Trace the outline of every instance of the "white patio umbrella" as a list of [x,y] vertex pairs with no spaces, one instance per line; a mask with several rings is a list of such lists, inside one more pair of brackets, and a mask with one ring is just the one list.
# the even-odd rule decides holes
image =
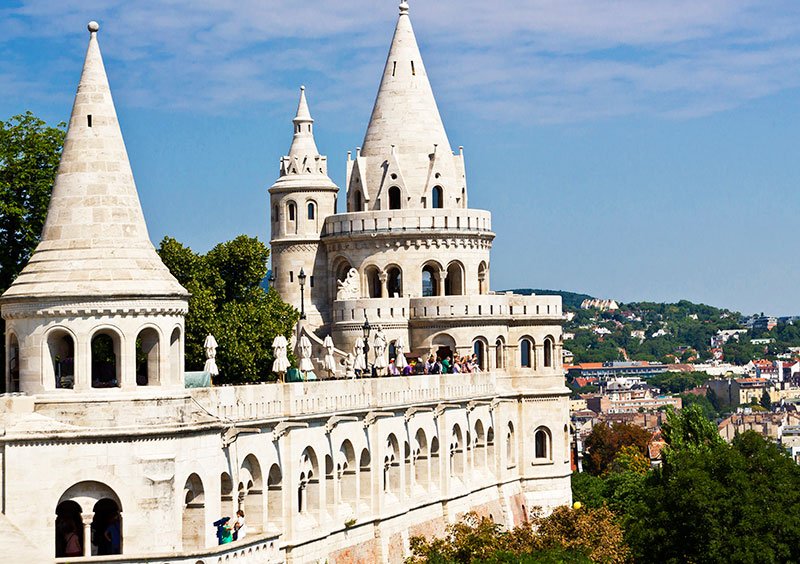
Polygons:
[[286,337],[282,335],[277,335],[273,341],[272,345],[274,361],[273,360],[272,371],[280,375],[281,380],[283,380],[283,376],[288,370],[290,366],[287,355],[287,345],[288,345]]
[[324,369],[328,372],[329,377],[334,377],[336,374],[337,364],[334,355],[334,344],[330,335],[326,336],[323,344],[326,352],[323,362]]
[[309,372],[313,371],[313,364],[311,359],[312,349],[311,342],[305,334],[299,339],[300,359],[299,368],[301,372]]
[[355,343],[353,352],[354,356],[354,371],[358,371],[363,374],[366,369],[366,360],[364,352],[364,341],[362,337],[358,337]]
[[215,376],[219,374],[219,371],[215,360],[216,354],[216,349],[218,345],[213,335],[209,334],[204,341],[204,347],[207,360],[206,361],[204,367],[204,371],[209,373],[210,375]]
[[407,360],[404,354],[404,343],[401,337],[396,340],[395,347],[396,354],[395,365],[398,370],[402,371],[408,364]]

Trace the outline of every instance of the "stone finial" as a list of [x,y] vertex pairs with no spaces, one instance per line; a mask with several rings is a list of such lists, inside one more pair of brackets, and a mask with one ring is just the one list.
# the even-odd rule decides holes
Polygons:
[[408,0],[402,0],[399,6],[399,9],[400,15],[407,15],[409,12],[409,5],[407,1]]
[[87,26],[88,31],[91,33],[95,33],[99,31],[100,27],[98,22],[94,21],[90,21]]

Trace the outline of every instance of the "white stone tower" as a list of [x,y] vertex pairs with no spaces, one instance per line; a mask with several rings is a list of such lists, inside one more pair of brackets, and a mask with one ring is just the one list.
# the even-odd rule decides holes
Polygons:
[[296,116],[293,120],[294,128],[293,140],[287,156],[282,157],[280,164],[280,176],[270,189],[271,221],[272,273],[274,279],[274,286],[283,299],[297,308],[301,309],[301,292],[299,277],[301,270],[306,275],[304,293],[304,307],[306,316],[313,327],[318,327],[327,322],[330,302],[326,255],[320,244],[320,238],[325,218],[336,213],[336,200],[338,188],[327,175],[327,157],[320,154],[315,143],[313,131],[313,122],[305,95],[305,88],[301,87],[300,98]]
[[0,300],[3,318],[7,320],[6,341],[6,390],[32,393],[89,391],[93,388],[119,388],[131,390],[141,386],[183,387],[183,355],[184,321],[188,295],[162,262],[150,241],[112,98],[97,39],[98,23],[89,23],[90,40],[41,240],[28,264]]

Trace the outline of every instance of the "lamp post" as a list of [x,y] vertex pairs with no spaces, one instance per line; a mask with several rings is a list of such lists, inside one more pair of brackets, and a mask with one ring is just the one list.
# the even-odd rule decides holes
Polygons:
[[298,276],[301,292],[301,312],[300,319],[306,319],[304,308],[304,288],[306,279],[306,275],[302,267]]
[[274,288],[275,279],[274,275],[272,271],[270,271],[268,279],[267,278],[269,288]]
[[362,327],[363,341],[364,345],[363,347],[365,367],[365,372],[369,366],[368,360],[369,342],[369,338],[371,330],[371,326],[369,322],[365,311],[365,321]]

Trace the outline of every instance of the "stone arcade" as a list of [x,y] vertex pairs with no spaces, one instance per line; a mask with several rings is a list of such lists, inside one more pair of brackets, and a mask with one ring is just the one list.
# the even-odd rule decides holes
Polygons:
[[[347,213],[336,214],[337,186],[327,177],[327,163],[316,147],[305,91],[301,92],[290,153],[281,160],[280,177],[270,190],[274,283],[284,298],[300,306],[296,279],[302,267],[309,275],[308,320],[298,328],[318,343],[330,333],[339,351],[351,351],[366,317],[383,326],[390,343],[402,340],[410,350],[478,354],[483,370],[475,373],[195,389],[183,389],[183,344],[187,294],[162,264],[149,239],[98,45],[96,24],[91,22],[89,45],[42,239],[28,265],[0,301],[6,322],[6,386],[14,392],[0,397],[0,520],[11,561],[49,562],[65,551],[56,527],[75,527],[87,561],[101,561],[91,533],[112,515],[120,515],[123,555],[108,557],[115,562],[191,563],[244,562],[401,562],[411,535],[437,534],[466,511],[475,510],[509,526],[522,521],[533,507],[550,508],[570,501],[568,406],[561,365],[561,298],[496,294],[489,292],[490,213],[468,208],[463,151],[453,154],[437,108],[404,1],[364,144],[348,162]],[[249,531],[245,540],[218,547],[212,522],[240,508],[246,512]]]

